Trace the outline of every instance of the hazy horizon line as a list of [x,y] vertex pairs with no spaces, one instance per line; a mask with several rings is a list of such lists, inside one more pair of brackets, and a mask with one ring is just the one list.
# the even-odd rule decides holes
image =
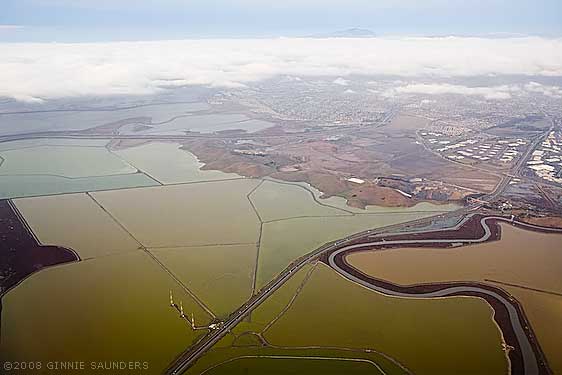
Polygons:
[[553,40],[562,39],[562,34],[524,33],[501,32],[481,33],[431,33],[427,34],[421,33],[382,33],[374,32],[374,36],[349,36],[331,35],[348,29],[330,32],[283,34],[285,33],[260,34],[262,35],[252,34],[224,35],[220,33],[203,35],[201,34],[195,34],[173,37],[137,38],[108,38],[75,40],[71,39],[66,40],[55,38],[51,40],[35,40],[31,38],[28,40],[11,40],[2,38],[2,30],[21,30],[27,28],[25,25],[0,25],[0,44],[48,44],[52,43],[63,44],[85,44],[108,43],[131,42],[155,42],[178,41],[203,40],[254,40],[277,39],[390,39],[406,39],[410,38],[429,39],[461,38],[468,39],[514,39],[537,38]]

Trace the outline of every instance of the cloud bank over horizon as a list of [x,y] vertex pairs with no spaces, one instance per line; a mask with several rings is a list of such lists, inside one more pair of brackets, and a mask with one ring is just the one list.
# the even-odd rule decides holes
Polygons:
[[[72,44],[56,44],[10,43],[0,44],[0,96],[31,102],[63,97],[150,94],[174,87],[197,85],[216,87],[239,87],[280,75],[345,77],[338,80],[339,85],[352,75],[384,75],[404,77],[446,78],[494,75],[514,75],[562,77],[562,39],[550,39],[534,37],[497,39],[482,38],[445,37],[441,38],[393,38],[337,39],[286,38],[268,39],[218,39],[146,42],[127,42]],[[491,99],[501,99],[510,93],[509,88],[499,96],[482,88],[464,89],[460,86],[410,85],[402,88],[397,88],[395,92],[455,93],[481,96]],[[528,86],[528,91],[541,92],[546,88]],[[555,87],[547,93],[559,94]]]
[[438,95],[444,95],[448,94],[472,96],[478,96],[488,100],[506,100],[523,93],[539,93],[546,96],[557,99],[562,99],[562,88],[554,86],[550,86],[531,81],[524,85],[506,85],[483,87],[469,87],[461,85],[443,84],[429,84],[411,83],[406,85],[402,85],[382,92],[381,95],[387,97],[395,97],[401,94],[415,94]]
[[[507,85],[484,87],[469,87],[461,85],[443,84],[428,84],[412,83],[388,90],[382,93],[383,96],[390,97],[394,97],[403,94],[415,94],[438,95],[444,95],[448,94],[472,96],[479,96],[488,100],[504,100],[512,98],[512,94],[520,93],[524,90],[518,85]],[[537,84],[541,87],[545,87],[543,85]]]

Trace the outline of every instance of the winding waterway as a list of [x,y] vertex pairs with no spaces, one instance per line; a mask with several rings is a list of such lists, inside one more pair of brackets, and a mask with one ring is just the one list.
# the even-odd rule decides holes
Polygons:
[[[494,308],[495,314],[501,316],[497,320],[508,344],[513,346],[513,355],[510,354],[512,373],[536,374],[549,373],[544,357],[530,329],[529,325],[519,304],[503,290],[486,285],[475,283],[447,283],[402,286],[369,277],[346,262],[345,256],[351,252],[379,247],[393,247],[407,245],[466,243],[480,243],[489,240],[492,236],[493,232],[489,225],[488,221],[505,221],[534,230],[562,232],[562,230],[550,229],[495,216],[482,217],[479,222],[484,232],[482,236],[478,238],[450,239],[404,239],[388,240],[380,239],[373,242],[354,244],[336,250],[328,256],[328,264],[346,278],[363,286],[380,293],[391,296],[413,298],[435,298],[461,295],[482,297]],[[469,216],[448,231],[457,230],[472,218]],[[507,314],[509,325],[501,321],[502,310]],[[409,232],[402,235],[414,234],[417,232]]]

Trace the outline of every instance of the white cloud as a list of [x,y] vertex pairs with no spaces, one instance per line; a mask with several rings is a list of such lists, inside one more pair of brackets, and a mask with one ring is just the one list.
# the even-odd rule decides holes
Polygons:
[[510,99],[513,93],[521,92],[521,90],[518,86],[508,85],[485,87],[469,87],[460,85],[442,84],[411,84],[402,86],[389,90],[394,94],[423,94],[434,95],[451,94],[475,96],[480,96],[486,99],[493,100],[499,100]]
[[339,77],[333,81],[334,84],[342,86],[347,86],[349,83],[349,81],[341,77]]
[[372,75],[394,75],[408,79],[419,76],[430,77],[446,77],[497,74],[562,76],[562,39],[527,38],[505,39],[492,39],[448,37],[441,38],[308,39],[294,38],[231,40],[201,40],[75,44],[0,44],[0,95],[21,100],[33,100],[85,95],[138,94],[153,93],[171,86],[200,85],[237,87],[279,75],[300,76],[323,76],[346,77],[353,74]]
[[[383,97],[393,98],[402,94],[442,95],[451,94],[457,95],[478,96],[488,100],[504,100],[512,98],[515,95],[522,95],[532,93],[539,93],[554,98],[562,98],[562,88],[554,86],[547,86],[535,82],[531,82],[525,85],[507,85],[483,87],[470,87],[461,85],[445,84],[436,84],[414,83],[405,84],[380,92],[370,90],[371,92],[376,93]],[[429,102],[435,102],[432,100],[422,100],[422,103]]]
[[434,100],[424,99],[423,101],[422,99],[420,103],[423,104],[433,104],[437,102]]
[[548,86],[535,82],[530,82],[529,84],[525,85],[525,89],[530,92],[538,93],[542,93],[544,95],[554,98],[562,98],[562,88],[554,86]]

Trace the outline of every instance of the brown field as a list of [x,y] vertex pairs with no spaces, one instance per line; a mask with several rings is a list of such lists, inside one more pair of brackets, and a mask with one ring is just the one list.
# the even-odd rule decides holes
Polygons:
[[550,216],[546,217],[534,217],[524,218],[523,221],[533,224],[541,226],[551,227],[562,228],[562,217],[558,216]]
[[[283,132],[282,128],[275,128],[276,137],[266,137],[272,130],[260,132],[261,138],[252,139],[252,143],[237,144],[235,139],[196,139],[184,142],[183,146],[205,163],[204,169],[235,173],[249,177],[259,177],[270,176],[279,180],[306,182],[324,193],[326,197],[339,196],[347,199],[350,206],[361,207],[368,205],[380,205],[389,207],[412,206],[422,200],[452,201],[461,198],[466,191],[491,192],[499,181],[499,177],[491,173],[454,163],[430,152],[417,142],[415,131],[427,126],[429,120],[407,115],[399,115],[389,124],[381,126],[363,126],[344,128],[336,132],[333,127],[325,127],[322,131],[293,133]],[[448,184],[450,189],[438,194],[427,194],[410,200],[391,189],[376,185],[377,178],[389,176],[408,178],[419,177],[431,183],[435,181]],[[366,185],[356,185],[345,180],[350,177],[357,177],[366,181]],[[259,155],[240,154],[239,148],[250,152],[259,151]]]

